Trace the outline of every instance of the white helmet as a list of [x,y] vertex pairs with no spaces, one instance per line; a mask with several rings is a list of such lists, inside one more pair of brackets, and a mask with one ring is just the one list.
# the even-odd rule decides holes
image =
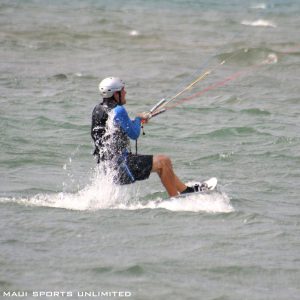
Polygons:
[[110,77],[103,79],[99,84],[99,89],[100,93],[103,98],[111,98],[116,91],[121,91],[122,89],[125,85],[124,81],[117,77]]

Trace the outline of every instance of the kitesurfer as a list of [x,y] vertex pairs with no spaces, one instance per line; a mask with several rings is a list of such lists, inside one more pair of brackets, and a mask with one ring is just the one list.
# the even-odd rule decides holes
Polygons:
[[149,122],[149,113],[139,113],[134,120],[130,119],[124,106],[126,103],[126,93],[124,81],[117,77],[109,77],[102,80],[99,85],[99,88],[103,101],[95,106],[92,115],[92,122],[91,133],[95,146],[94,156],[96,157],[98,163],[103,163],[106,169],[110,169],[114,175],[113,176],[114,182],[118,184],[129,184],[139,180],[144,180],[149,178],[151,172],[156,172],[159,176],[170,197],[180,194],[198,191],[199,186],[186,186],[177,176],[174,172],[171,160],[167,155],[147,155],[133,154],[130,149],[130,139],[137,141],[141,131],[141,124]]

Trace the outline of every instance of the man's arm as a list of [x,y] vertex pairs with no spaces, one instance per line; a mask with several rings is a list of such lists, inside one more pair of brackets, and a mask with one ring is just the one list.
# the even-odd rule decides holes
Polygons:
[[115,116],[114,115],[114,120],[125,132],[131,139],[135,140],[139,137],[141,128],[141,118],[136,116],[135,120],[132,121],[129,117],[126,110],[123,106],[116,106],[114,110]]

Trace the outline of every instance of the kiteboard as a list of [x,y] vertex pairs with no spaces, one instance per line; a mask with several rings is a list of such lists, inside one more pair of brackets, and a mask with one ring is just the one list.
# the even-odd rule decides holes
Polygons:
[[191,193],[181,194],[177,196],[179,197],[184,197],[193,195],[198,194],[205,194],[210,192],[216,190],[217,184],[218,183],[217,178],[213,177],[209,179],[202,182],[193,183],[196,191]]

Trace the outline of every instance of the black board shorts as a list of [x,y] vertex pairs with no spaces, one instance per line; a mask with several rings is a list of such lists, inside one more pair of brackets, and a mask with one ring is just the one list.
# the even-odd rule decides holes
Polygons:
[[125,164],[126,165],[120,166],[118,171],[118,175],[115,181],[120,184],[129,184],[134,182],[148,179],[152,170],[153,162],[153,155],[139,155],[129,154],[126,159]]

